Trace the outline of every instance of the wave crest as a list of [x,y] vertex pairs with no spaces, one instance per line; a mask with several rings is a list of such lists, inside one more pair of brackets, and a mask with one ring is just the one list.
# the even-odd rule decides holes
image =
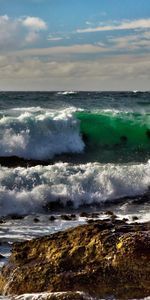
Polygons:
[[43,160],[52,158],[54,155],[63,153],[74,152],[82,152],[84,148],[84,144],[80,135],[79,121],[73,117],[73,113],[74,109],[72,108],[61,111],[56,112],[56,111],[30,108],[25,110],[12,110],[11,112],[1,116],[0,123],[0,139],[1,141],[0,156],[14,156],[22,157],[28,159],[39,159]]
[[3,215],[14,213],[24,214],[41,212],[47,203],[52,203],[59,202],[60,206],[69,207],[71,201],[72,207],[76,209],[84,205],[91,205],[95,203],[98,205],[104,204],[112,200],[123,198],[123,197],[141,195],[147,191],[150,185],[150,163],[148,162],[147,164],[121,165],[108,164],[104,165],[97,163],[91,163],[78,165],[74,165],[66,163],[57,163],[53,165],[45,166],[38,166],[25,169],[19,167],[14,169],[10,169],[5,167],[0,167],[0,214]]

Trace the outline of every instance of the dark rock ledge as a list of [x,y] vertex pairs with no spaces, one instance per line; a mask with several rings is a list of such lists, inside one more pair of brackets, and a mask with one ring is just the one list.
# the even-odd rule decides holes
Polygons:
[[118,299],[124,299],[143,298],[150,295],[150,222],[142,224],[135,223],[127,225],[125,221],[113,220],[106,220],[100,221],[92,221],[88,224],[80,226],[44,237],[20,243],[14,243],[12,254],[7,265],[3,267],[2,273],[0,277],[0,292],[13,295],[18,294],[40,292],[81,291],[95,297],[101,298],[113,296]]

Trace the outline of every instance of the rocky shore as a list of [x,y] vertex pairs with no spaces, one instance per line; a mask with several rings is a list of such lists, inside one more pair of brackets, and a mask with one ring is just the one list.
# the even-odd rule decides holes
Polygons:
[[93,297],[104,298],[109,296],[113,296],[117,299],[124,299],[143,298],[150,295],[150,222],[142,224],[137,223],[127,224],[125,220],[117,220],[113,215],[105,220],[89,220],[87,224],[73,228],[47,236],[20,243],[14,243],[11,256],[8,262],[3,268],[0,278],[0,292],[13,295],[26,293],[49,292],[72,292],[67,299],[73,299],[74,292],[80,291]]

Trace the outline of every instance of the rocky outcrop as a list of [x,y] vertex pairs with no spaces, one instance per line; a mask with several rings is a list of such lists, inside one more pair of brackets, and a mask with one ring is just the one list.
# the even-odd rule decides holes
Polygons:
[[143,224],[126,224],[126,222],[111,218],[103,221],[92,221],[88,224],[57,233],[44,237],[20,243],[14,243],[12,253],[9,261],[2,271],[0,282],[1,291],[7,294],[20,294],[47,291],[51,292],[68,291],[82,291],[91,295],[91,296],[104,297],[109,295],[113,295],[117,298],[121,299],[138,298],[150,295],[150,222]]

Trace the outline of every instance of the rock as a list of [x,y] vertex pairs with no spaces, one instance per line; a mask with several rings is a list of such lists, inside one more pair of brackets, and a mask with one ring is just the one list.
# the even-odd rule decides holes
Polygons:
[[99,218],[99,213],[94,212],[92,213],[91,214],[91,218]]
[[75,220],[76,219],[76,215],[75,214],[71,214],[70,217]]
[[2,217],[0,220],[0,224],[2,224],[6,222]]
[[104,213],[112,217],[116,217],[116,216],[113,212],[108,210],[109,211],[107,211]]
[[92,219],[88,219],[87,222],[89,224],[93,223],[95,220],[91,218]]
[[32,220],[36,223],[40,222],[40,220],[36,217]]
[[132,221],[137,221],[138,219],[138,217],[137,216],[133,216],[132,219]]
[[42,160],[26,159],[19,157],[15,156],[11,156],[5,157],[7,156],[2,157],[1,155],[0,160],[0,165],[3,166],[11,168],[14,167],[19,167],[17,166],[24,167],[30,167],[38,165],[48,165],[52,162],[48,160]]
[[50,216],[49,219],[51,222],[55,221],[57,219],[53,216]]
[[150,222],[143,224],[127,224],[121,220],[111,220],[96,221],[60,232],[44,237],[20,243],[14,243],[12,253],[8,263],[3,268],[0,278],[0,289],[1,293],[5,290],[6,294],[16,295],[17,294],[41,292],[45,291],[52,292],[70,292],[82,291],[93,297],[103,298],[108,297],[113,295],[115,298],[122,299],[144,298],[150,295]]
[[81,212],[80,215],[80,217],[84,217],[87,218],[91,215],[89,213],[85,212]]
[[60,216],[62,220],[71,221],[73,219],[68,215],[62,215]]
[[122,221],[127,222],[130,220],[127,218],[123,218]]
[[13,213],[15,214],[9,214],[7,217],[7,219],[17,220],[21,220],[24,219],[24,216],[17,214]]

